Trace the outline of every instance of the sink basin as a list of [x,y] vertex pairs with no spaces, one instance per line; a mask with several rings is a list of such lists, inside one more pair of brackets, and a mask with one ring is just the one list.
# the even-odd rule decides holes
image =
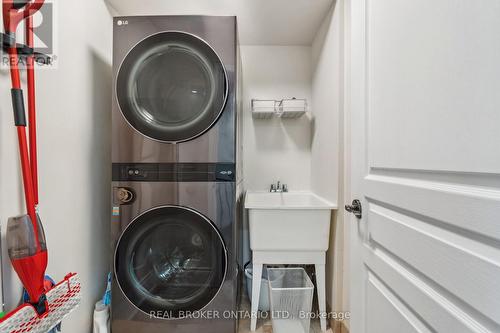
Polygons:
[[250,191],[246,193],[245,206],[249,213],[250,248],[255,251],[328,251],[331,214],[332,209],[336,209],[336,206],[312,192],[292,192],[282,193],[254,192]]

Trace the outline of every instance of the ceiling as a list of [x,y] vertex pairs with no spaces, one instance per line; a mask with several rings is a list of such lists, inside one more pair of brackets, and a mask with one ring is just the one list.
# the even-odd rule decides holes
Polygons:
[[333,0],[105,0],[116,14],[125,16],[134,15],[236,15],[238,20],[240,43],[246,45],[310,45],[314,38],[319,27],[333,2]]

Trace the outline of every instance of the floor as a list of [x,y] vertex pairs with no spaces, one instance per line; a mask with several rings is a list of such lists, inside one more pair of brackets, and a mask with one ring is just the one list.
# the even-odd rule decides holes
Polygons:
[[[257,323],[257,329],[255,333],[272,333],[273,331],[272,326],[271,319],[262,320],[264,319],[259,319]],[[251,333],[250,328],[250,319],[239,319],[239,324],[238,333]],[[311,324],[310,333],[322,333],[320,328],[320,324],[319,319],[311,320]],[[246,294],[243,297],[240,311],[251,311],[250,302]],[[330,333],[332,332],[329,328],[326,333]]]

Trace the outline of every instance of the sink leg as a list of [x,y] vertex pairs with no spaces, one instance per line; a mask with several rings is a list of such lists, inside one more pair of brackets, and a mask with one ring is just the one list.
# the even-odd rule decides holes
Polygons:
[[325,264],[316,264],[315,267],[317,287],[318,301],[319,305],[320,317],[320,324],[322,332],[326,332],[326,296],[325,273]]
[[256,331],[259,300],[262,277],[263,264],[254,262],[253,265],[252,291],[251,308],[251,331]]

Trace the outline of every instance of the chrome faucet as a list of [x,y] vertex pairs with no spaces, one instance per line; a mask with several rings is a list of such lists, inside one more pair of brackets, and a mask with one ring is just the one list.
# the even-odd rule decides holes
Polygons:
[[270,188],[270,192],[273,193],[277,193],[288,192],[288,186],[285,184],[281,184],[280,180],[279,182],[278,180],[276,184],[271,184]]

